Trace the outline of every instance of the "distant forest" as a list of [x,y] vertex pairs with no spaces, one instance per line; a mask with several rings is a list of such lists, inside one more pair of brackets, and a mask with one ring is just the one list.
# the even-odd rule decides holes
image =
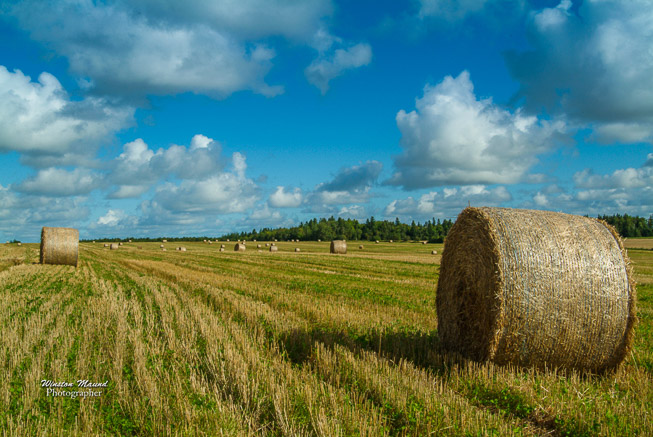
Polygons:
[[[442,243],[453,223],[450,219],[442,221],[434,219],[421,223],[413,221],[411,224],[401,223],[398,218],[394,221],[378,221],[372,217],[363,222],[356,220],[330,217],[330,218],[313,219],[294,227],[273,229],[265,228],[258,230],[254,229],[250,232],[233,233],[224,235],[219,239],[271,241],[275,239],[282,241],[293,239],[304,241],[315,241],[319,239],[325,241],[336,239],[376,241],[374,240],[389,240],[400,241],[405,240],[428,241],[434,243]],[[653,214],[647,219],[641,217],[617,214],[612,216],[604,215],[597,217],[615,227],[621,236],[629,238],[640,237],[653,237]],[[215,236],[196,237],[124,238],[98,238],[97,241],[126,241],[130,239],[135,242],[159,241],[163,238],[173,241],[201,241],[205,239],[215,239]]]

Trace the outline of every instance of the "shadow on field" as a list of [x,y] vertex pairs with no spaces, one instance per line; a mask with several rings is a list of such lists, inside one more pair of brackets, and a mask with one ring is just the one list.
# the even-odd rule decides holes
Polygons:
[[444,361],[450,361],[451,357],[444,353],[441,349],[437,331],[428,332],[394,331],[386,331],[372,330],[362,333],[350,332],[343,330],[316,327],[306,331],[297,329],[281,333],[276,340],[285,352],[288,359],[295,364],[302,365],[309,361],[317,343],[322,343],[328,348],[337,345],[343,346],[354,352],[362,350],[373,351],[384,357],[396,362],[403,359],[411,362],[417,366],[430,369],[439,372],[443,370]]

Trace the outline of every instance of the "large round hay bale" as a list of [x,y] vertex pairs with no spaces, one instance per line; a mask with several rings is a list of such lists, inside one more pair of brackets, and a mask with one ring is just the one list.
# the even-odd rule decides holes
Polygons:
[[245,251],[246,249],[246,245],[241,243],[236,243],[234,247],[234,251],[241,252]]
[[467,208],[462,211],[447,237],[442,258],[436,298],[439,336],[443,346],[476,360],[492,360],[500,364],[511,363],[524,366],[574,368],[599,372],[616,367],[630,351],[636,317],[636,292],[626,252],[616,231],[606,223],[590,218],[552,212],[498,208]]
[[41,232],[40,255],[40,264],[71,265],[77,267],[78,263],[79,232],[78,229],[57,227],[43,227]]
[[119,244],[115,243],[111,243],[110,246],[110,250],[118,250],[119,248]]
[[333,240],[330,245],[330,253],[339,254],[346,254],[347,250],[347,245],[345,240]]
[[276,252],[278,251],[278,247],[276,245],[272,245],[271,247],[270,245],[269,251],[272,252]]
[[295,251],[296,252],[300,252],[300,248],[295,248],[294,252]]

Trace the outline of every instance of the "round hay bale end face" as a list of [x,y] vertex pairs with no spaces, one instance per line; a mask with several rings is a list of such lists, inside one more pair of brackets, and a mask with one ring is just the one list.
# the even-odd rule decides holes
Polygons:
[[276,252],[278,251],[278,247],[275,245],[271,245],[269,251],[272,252]]
[[69,228],[43,227],[41,235],[40,252],[40,264],[65,265],[71,265],[77,267],[78,263],[79,237],[79,232],[77,229]]
[[510,363],[523,366],[573,368],[601,372],[617,367],[631,349],[636,315],[636,291],[631,276],[627,255],[617,234],[609,225],[594,219],[546,211],[519,210],[503,208],[465,208],[448,234],[443,253],[436,297],[439,335],[443,346],[476,360],[488,359],[501,364]]
[[110,248],[110,250],[117,250],[119,249],[119,245],[116,243],[111,243]]
[[247,249],[246,248],[245,244],[239,243],[237,243],[234,247],[234,251],[239,252],[243,252]]
[[334,240],[331,242],[330,249],[330,253],[339,254],[346,254],[347,252],[347,245],[345,240]]

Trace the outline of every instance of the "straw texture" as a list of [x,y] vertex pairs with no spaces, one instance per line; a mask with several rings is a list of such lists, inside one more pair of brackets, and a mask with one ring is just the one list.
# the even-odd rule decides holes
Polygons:
[[116,243],[111,243],[110,246],[110,250],[117,250],[119,249],[119,245]]
[[636,292],[626,252],[616,231],[606,223],[593,219],[554,212],[495,208],[467,208],[462,211],[447,237],[442,258],[436,299],[439,335],[443,346],[476,360],[492,360],[500,364],[511,363],[524,366],[572,368],[601,372],[617,367],[630,351],[636,319]]
[[246,250],[246,245],[241,243],[236,243],[234,247],[234,251],[241,252]]
[[43,227],[41,235],[40,254],[40,264],[67,265],[78,266],[78,259],[79,233],[77,229],[70,228],[50,227]]
[[347,252],[347,245],[345,240],[334,240],[331,242],[330,249],[330,253],[339,254],[346,254]]
[[272,252],[276,252],[278,251],[278,247],[274,245],[272,245],[271,247],[270,245],[269,251]]

